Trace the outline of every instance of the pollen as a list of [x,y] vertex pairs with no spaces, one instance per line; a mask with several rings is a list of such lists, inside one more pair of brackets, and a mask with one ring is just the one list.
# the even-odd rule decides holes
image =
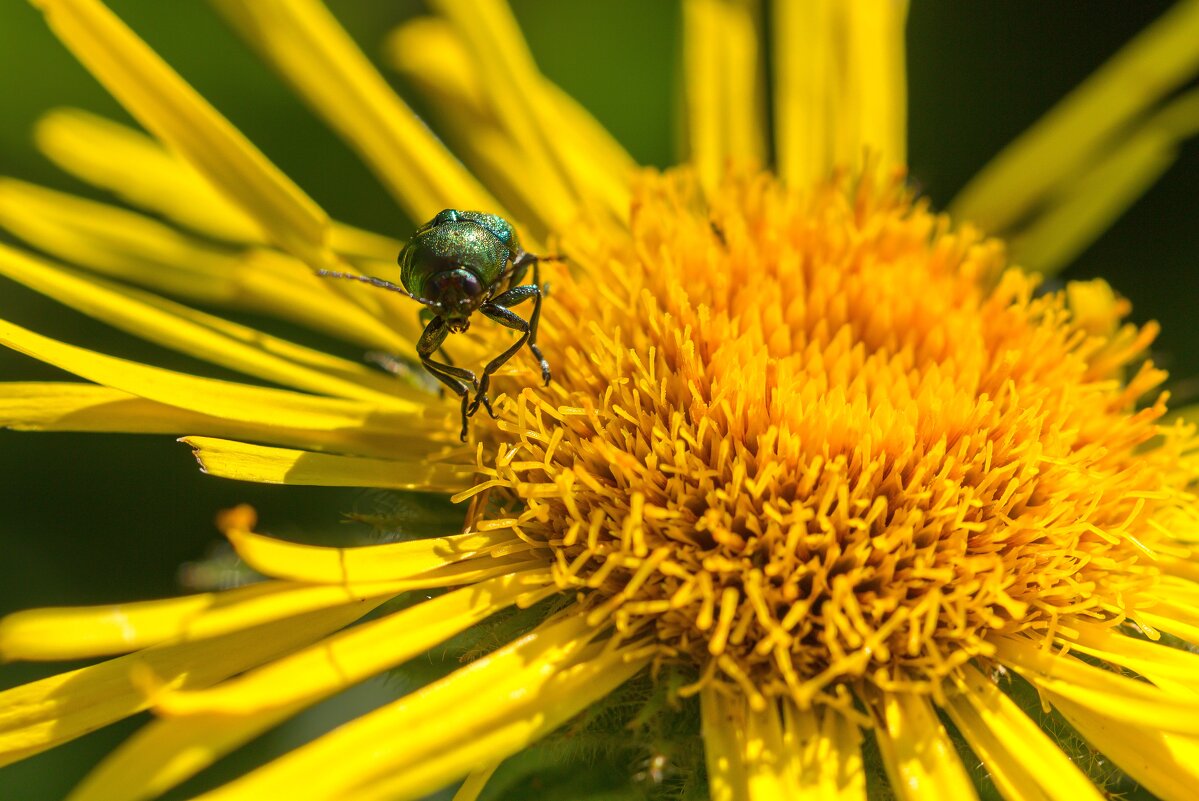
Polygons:
[[617,638],[650,631],[661,659],[692,664],[701,680],[737,684],[755,704],[785,694],[801,704],[846,701],[850,684],[932,692],[937,680],[973,658],[990,656],[996,636],[1022,632],[1047,639],[1080,618],[1119,626],[1149,604],[1172,544],[1171,526],[1193,525],[1185,464],[1192,431],[1164,425],[1163,375],[1145,356],[1157,328],[1121,323],[1128,306],[1098,283],[1050,292],[1007,262],[1003,244],[931,212],[895,175],[845,175],[805,195],[785,190],[767,175],[728,177],[718,193],[705,196],[692,172],[644,175],[621,237],[599,222],[566,231],[559,242],[571,265],[551,270],[539,342],[556,372],[549,388],[521,373],[500,379],[496,421],[478,419],[480,481],[471,515],[477,529],[503,525],[552,554],[556,582],[586,601],[592,624],[610,626]]

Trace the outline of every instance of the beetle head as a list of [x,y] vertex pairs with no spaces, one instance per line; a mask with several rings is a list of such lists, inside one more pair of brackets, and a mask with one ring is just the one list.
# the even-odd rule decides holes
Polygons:
[[466,269],[460,267],[435,274],[426,282],[425,293],[429,298],[430,305],[446,322],[451,332],[460,333],[469,328],[469,317],[483,302],[485,292],[482,284],[474,273]]

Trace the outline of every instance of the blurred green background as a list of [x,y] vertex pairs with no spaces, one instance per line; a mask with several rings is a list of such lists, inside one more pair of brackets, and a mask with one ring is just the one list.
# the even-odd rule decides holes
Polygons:
[[[266,529],[282,535],[338,526],[342,511],[371,506],[371,499],[357,492],[253,486],[200,475],[186,447],[167,437],[0,433],[0,614],[33,605],[99,603],[172,594],[180,564],[201,558],[218,538],[212,523],[214,511],[245,501],[258,507]],[[931,0],[915,3],[909,27],[911,167],[915,183],[942,207],[978,168],[1169,4],[1161,2],[1011,0],[1001,3]],[[218,20],[202,0],[111,0],[116,11],[334,217],[401,238],[412,229],[375,180]],[[515,9],[542,70],[582,101],[643,163],[664,166],[674,163],[679,8],[667,0],[514,0]],[[1193,307],[1199,292],[1196,227],[1199,149],[1189,144],[1176,168],[1081,258],[1067,277],[1104,277],[1134,302],[1136,320],[1159,319],[1165,328],[1156,350],[1183,399],[1194,400],[1199,354]],[[0,1],[0,173],[86,194],[94,193],[56,170],[33,150],[28,133],[37,117],[52,106],[77,106],[120,119],[129,119],[47,31],[39,14],[24,2]],[[59,798],[99,756],[132,729],[125,723],[0,772],[0,799]],[[0,279],[0,316],[74,343],[120,355],[144,355],[147,347]],[[372,57],[385,31],[422,8],[409,0],[333,0],[328,4]],[[57,379],[58,372],[10,351],[0,349],[0,378]],[[0,684],[6,686],[46,673],[46,667],[2,666]],[[326,722],[319,710],[274,744],[279,747]],[[153,352],[158,363],[183,369],[207,369],[173,353]],[[386,691],[374,685],[359,690],[355,701],[367,706]]]

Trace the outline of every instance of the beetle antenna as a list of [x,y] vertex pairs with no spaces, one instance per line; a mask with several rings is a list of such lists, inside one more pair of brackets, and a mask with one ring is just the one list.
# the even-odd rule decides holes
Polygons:
[[569,263],[570,259],[565,254],[550,254],[542,255],[534,254],[528,251],[521,251],[512,261],[513,267],[517,268],[538,262],[552,261],[556,262]]
[[319,277],[353,280],[368,284],[376,287],[401,294],[435,310],[440,311],[441,305],[436,302],[419,297],[409,292],[402,287],[389,281],[373,277],[320,269],[315,272]]

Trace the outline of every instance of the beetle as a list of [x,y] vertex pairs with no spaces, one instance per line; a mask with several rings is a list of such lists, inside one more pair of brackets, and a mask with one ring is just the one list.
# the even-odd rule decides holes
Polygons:
[[[318,276],[359,281],[407,296],[424,305],[420,317],[426,324],[417,344],[417,353],[425,370],[461,398],[462,442],[467,440],[468,420],[481,405],[495,418],[488,394],[491,375],[508,361],[526,344],[538,360],[545,385],[551,382],[551,369],[536,341],[543,294],[540,283],[539,262],[545,260],[563,261],[564,257],[556,255],[539,256],[524,250],[511,223],[497,215],[483,212],[445,209],[419,228],[398,255],[401,286],[375,277],[320,270]],[[454,365],[441,347],[449,334],[467,331],[475,311],[521,334],[517,341],[485,365],[480,377],[470,370]],[[528,321],[511,311],[509,307],[533,299],[533,311]],[[533,283],[522,283],[531,267]],[[432,359],[438,353],[443,361]]]

